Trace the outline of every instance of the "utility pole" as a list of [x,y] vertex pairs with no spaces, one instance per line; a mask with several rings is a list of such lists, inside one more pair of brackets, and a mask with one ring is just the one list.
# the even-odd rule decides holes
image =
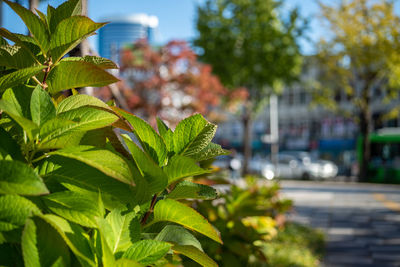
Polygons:
[[270,97],[270,101],[269,105],[270,109],[270,134],[267,134],[262,137],[262,141],[265,143],[269,143],[271,146],[271,161],[276,169],[278,161],[279,143],[279,134],[278,113],[278,98],[276,94],[272,94]]

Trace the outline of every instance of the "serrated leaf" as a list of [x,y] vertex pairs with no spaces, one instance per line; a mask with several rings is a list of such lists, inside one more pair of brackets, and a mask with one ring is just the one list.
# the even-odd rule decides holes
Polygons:
[[95,261],[95,257],[91,248],[87,235],[83,229],[79,226],[62,218],[52,214],[41,215],[41,218],[51,225],[60,235],[71,250],[79,259],[85,263],[90,266],[96,266]]
[[193,246],[180,246],[176,245],[172,247],[173,251],[179,254],[185,255],[186,256],[198,263],[202,266],[207,267],[218,267],[218,265],[206,254],[195,247]]
[[223,149],[222,149],[220,145],[213,143],[209,143],[204,149],[199,152],[195,154],[189,156],[197,161],[202,161],[214,158],[218,156],[225,155],[229,155],[230,153],[230,151]]
[[[99,228],[95,230],[93,235],[94,239],[94,247],[96,251],[97,258],[100,266],[115,266],[115,258],[111,250],[108,245],[105,236],[104,229],[103,227],[99,227]],[[103,219],[99,219],[99,221],[106,221]]]
[[118,69],[118,66],[112,61],[106,58],[95,56],[86,56],[82,57],[68,57],[63,59],[63,61],[82,61],[90,63],[97,66],[98,67],[104,69]]
[[64,191],[62,192],[53,193],[44,197],[43,200],[47,207],[49,209],[54,213],[68,220],[86,227],[91,227],[93,228],[97,227],[96,218],[98,217],[102,217],[102,212],[99,208],[98,202],[92,198],[75,192],[69,191]]
[[37,214],[41,213],[38,207],[33,203],[27,199],[16,195],[4,195],[0,197],[0,231],[9,231],[17,228],[25,224],[26,219],[31,216]]
[[90,63],[77,61],[64,61],[62,60],[50,71],[47,80],[50,94],[54,94],[60,91],[73,88],[89,86],[98,87],[103,86],[114,83],[119,81],[118,79],[106,71]]
[[134,185],[132,173],[126,161],[117,155],[108,150],[97,148],[93,146],[77,146],[75,147],[69,147],[49,153],[51,155],[58,155],[78,160],[82,162],[99,170],[107,175],[127,184]]
[[187,228],[198,232],[222,244],[222,241],[216,229],[201,215],[193,209],[177,201],[170,199],[164,199],[157,202],[154,208],[154,218],[151,224],[162,221],[167,221],[179,224]]
[[4,66],[8,68],[15,69],[21,69],[25,68],[30,67],[36,63],[36,62],[29,52],[25,49],[19,46],[15,45],[1,45],[0,48],[0,66]]
[[[53,227],[46,222],[36,216],[34,219],[28,219],[23,232],[21,244],[25,266],[33,267],[42,266],[52,266],[57,263],[61,266],[70,266],[70,254],[67,246],[61,237]],[[51,240],[51,243],[48,241]]]
[[[129,247],[133,245],[133,242],[140,240],[140,224],[135,212],[128,212],[121,209],[113,209],[107,216],[105,220],[108,224],[108,231],[103,231],[108,244],[113,254],[122,251],[126,251]],[[135,231],[131,232],[132,228]]]
[[39,144],[38,149],[48,149],[63,148],[67,146],[74,146],[79,145],[80,141],[83,137],[86,131],[81,131],[80,124],[77,122],[59,118],[57,117],[46,122],[40,129],[39,135],[42,141]]
[[39,63],[34,53],[32,51],[37,49],[32,49],[33,47],[30,43],[35,43],[34,39],[32,37],[14,33],[9,32],[8,30],[4,28],[0,28],[0,36],[4,37],[4,38],[8,39],[24,49],[29,55],[30,59],[25,59],[28,61],[32,59],[38,63]]
[[71,96],[61,101],[58,105],[57,110],[57,114],[58,114],[84,106],[91,106],[98,107],[106,109],[110,109],[107,104],[104,103],[104,102],[97,98],[92,96],[83,94],[81,94],[77,95]]
[[166,225],[156,237],[155,240],[157,240],[172,243],[176,245],[187,246],[193,246],[202,251],[203,251],[200,242],[187,230],[183,227],[175,225]]
[[8,89],[3,93],[2,100],[7,101],[13,108],[13,113],[14,113],[22,117],[29,119],[31,118],[30,105],[31,96],[33,91],[33,89],[24,85],[19,85]]
[[49,5],[47,11],[48,15],[49,27],[51,33],[53,33],[60,22],[65,19],[75,15],[81,15],[82,13],[82,5],[81,0],[70,0],[63,3],[56,8],[56,9]]
[[167,150],[163,140],[150,125],[143,120],[134,115],[120,109],[119,108],[119,113],[130,123],[134,130],[134,134],[135,134],[144,150],[154,161],[156,163],[160,166],[164,166],[166,162],[167,158]]
[[39,130],[39,128],[36,124],[29,120],[19,115],[17,110],[15,108],[10,102],[4,101],[0,99],[0,110],[4,111],[6,113],[19,125],[24,129],[28,136],[30,140],[33,140]]
[[117,260],[115,264],[116,264],[115,267],[143,267],[145,266],[135,261],[129,259],[123,258],[118,260]]
[[158,131],[160,135],[160,136],[164,138],[165,135],[169,129],[167,125],[159,118],[158,117],[156,118]]
[[14,86],[17,85],[22,82],[35,75],[45,68],[45,66],[33,66],[35,67],[31,67],[17,70],[13,72],[0,77],[0,92],[5,90],[6,89]]
[[177,126],[174,132],[173,141],[174,139],[174,151],[178,154],[189,156],[197,153],[204,149],[211,141],[215,134],[217,126],[206,121],[200,114],[196,114],[181,121]]
[[6,0],[3,1],[8,4],[20,17],[24,22],[38,44],[41,48],[43,54],[46,54],[48,49],[50,45],[49,38],[49,34],[47,31],[45,24],[41,21],[39,17],[29,10],[18,4]]
[[51,37],[50,48],[50,53],[52,57],[54,63],[58,62],[62,57],[80,43],[84,39],[94,34],[95,31],[105,25],[105,23],[96,23],[92,21],[92,20],[85,16],[72,16],[60,21]]
[[215,189],[209,186],[195,183],[187,181],[183,181],[178,184],[175,187],[168,195],[167,197],[173,199],[209,199],[214,199],[217,197],[217,193]]
[[135,162],[141,174],[148,183],[148,189],[151,194],[158,193],[165,189],[168,183],[168,177],[164,173],[162,169],[146,154],[132,141],[127,137],[123,136],[125,143],[130,151]]
[[142,240],[135,243],[124,253],[122,257],[133,260],[145,265],[149,265],[155,262],[160,259],[167,254],[171,247],[171,244],[155,240]]
[[21,162],[17,161],[12,161],[0,160],[0,194],[10,194],[29,195],[33,196],[36,195],[40,195],[49,193],[45,185],[40,177],[27,165]]
[[210,171],[200,168],[193,159],[183,156],[175,155],[170,159],[169,163],[165,166],[163,170],[168,177],[168,184],[170,184],[180,179],[187,177],[199,175],[207,173]]
[[33,220],[29,219],[26,222],[24,230],[22,236],[22,244],[21,244],[24,261],[25,266],[31,266],[33,267],[40,266],[39,252],[37,247],[37,243],[36,226]]
[[45,176],[49,179],[55,179],[60,182],[65,184],[69,184],[97,193],[101,191],[102,196],[108,196],[106,197],[125,204],[134,204],[134,188],[111,177],[96,169],[77,160],[56,156],[52,156],[47,159],[49,164],[56,165],[51,170],[47,170],[47,175]]
[[[51,148],[55,147],[53,139],[59,138],[67,135],[71,137],[71,133],[82,132],[82,135],[79,137],[83,137],[83,131],[87,131],[102,128],[110,125],[118,119],[118,117],[106,111],[95,108],[95,107],[84,106],[75,109],[64,112],[60,114],[54,119],[50,120],[41,127],[40,132],[40,136],[42,140],[41,145],[40,143],[39,148]],[[50,147],[47,143],[51,143]]]
[[32,118],[32,121],[38,125],[42,125],[49,120],[55,117],[56,115],[56,110],[49,94],[39,85],[37,85],[32,94],[30,105],[31,114]]
[[13,160],[25,161],[25,160],[23,156],[19,145],[18,144],[7,131],[0,127],[0,149],[3,151],[2,156],[5,157],[6,155],[10,155]]

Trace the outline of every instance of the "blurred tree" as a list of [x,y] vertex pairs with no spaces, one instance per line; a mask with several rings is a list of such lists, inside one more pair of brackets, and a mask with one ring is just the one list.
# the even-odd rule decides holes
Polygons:
[[297,38],[302,34],[305,24],[300,20],[296,9],[289,11],[286,18],[281,9],[283,1],[269,0],[207,0],[204,5],[198,6],[197,27],[199,34],[194,43],[199,49],[201,60],[212,65],[214,73],[219,76],[223,84],[229,88],[246,87],[249,91],[250,96],[243,106],[242,119],[244,134],[243,138],[244,152],[243,174],[247,174],[248,161],[251,156],[251,124],[253,115],[265,102],[267,96],[282,89],[282,85],[295,80],[300,70],[301,60]]
[[[325,106],[353,117],[359,123],[359,131],[363,139],[363,152],[359,175],[360,182],[367,179],[368,163],[370,159],[370,147],[368,138],[364,138],[373,130],[373,119],[371,106],[377,95],[384,96],[384,103],[389,104],[392,99],[398,98],[398,91],[400,83],[400,18],[395,14],[393,1],[383,0],[350,0],[342,1],[336,5],[327,5],[320,3],[322,14],[322,20],[327,23],[329,30],[328,37],[321,40],[318,46],[318,53],[317,58],[319,62],[318,66],[322,68],[320,80],[322,82],[319,86],[321,90],[317,92],[317,101]],[[350,109],[342,110],[334,96],[343,91],[352,105]],[[398,116],[398,108],[386,115]]]
[[151,123],[155,124],[155,117],[159,116],[173,125],[181,119],[197,112],[204,114],[211,120],[216,121],[219,119],[213,111],[213,107],[217,107],[221,102],[223,97],[227,95],[227,91],[220,82],[218,78],[211,73],[211,67],[205,64],[199,63],[195,54],[185,41],[172,41],[160,48],[153,48],[144,40],[140,40],[134,44],[131,48],[126,48],[121,51],[121,76],[125,82],[125,86],[122,86],[129,108],[142,116],[147,118]]

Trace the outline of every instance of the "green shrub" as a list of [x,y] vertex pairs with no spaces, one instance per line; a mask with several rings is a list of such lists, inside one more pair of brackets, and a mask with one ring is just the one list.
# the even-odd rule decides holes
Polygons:
[[212,202],[195,202],[196,208],[214,224],[221,232],[221,237],[224,243],[223,245],[200,238],[205,252],[215,259],[220,266],[232,267],[241,266],[305,266],[309,267],[318,266],[321,250],[323,246],[323,237],[321,233],[307,227],[285,222],[285,214],[292,206],[292,201],[278,197],[280,186],[276,183],[267,186],[263,182],[259,183],[255,177],[248,177],[245,184],[239,186],[231,184],[229,192],[222,194]]
[[[118,81],[105,70],[117,67],[111,60],[98,57],[63,57],[72,49],[103,25],[81,15],[81,0],[70,0],[56,8],[49,6],[46,15],[38,11],[38,16],[18,4],[4,0],[22,19],[30,31],[31,36],[12,33],[3,28],[0,29],[0,117],[0,266],[129,266],[162,265],[179,262],[182,254],[204,266],[216,266],[215,262],[204,253],[200,244],[191,232],[197,232],[218,243],[222,243],[218,231],[194,210],[180,201],[186,199],[213,199],[217,195],[213,188],[183,180],[189,177],[208,173],[209,169],[201,168],[199,163],[227,153],[221,147],[211,142],[216,130],[216,125],[209,123],[200,115],[194,115],[180,122],[174,132],[158,119],[158,133],[147,123],[129,112],[110,106],[91,96],[78,94],[73,88],[89,86],[102,86]],[[65,97],[62,91],[72,89],[74,96]],[[124,129],[127,135],[118,135],[114,128]]]

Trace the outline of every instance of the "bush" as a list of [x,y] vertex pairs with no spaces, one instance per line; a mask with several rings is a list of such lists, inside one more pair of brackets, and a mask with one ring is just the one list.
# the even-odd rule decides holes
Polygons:
[[224,243],[223,245],[210,242],[201,237],[201,240],[205,252],[215,259],[219,265],[232,267],[239,266],[318,266],[323,246],[323,237],[321,233],[304,226],[285,222],[285,213],[292,208],[292,201],[279,198],[279,187],[277,183],[267,185],[254,177],[248,177],[242,186],[231,185],[230,190],[211,202],[195,202],[196,208],[214,224],[221,232],[221,237]]
[[[200,163],[226,153],[221,147],[211,142],[216,130],[216,125],[209,123],[199,114],[180,121],[174,132],[158,119],[158,134],[149,124],[132,114],[87,95],[81,95],[73,88],[106,85],[118,80],[105,70],[117,67],[111,60],[98,57],[64,57],[68,52],[103,25],[81,15],[81,0],[70,0],[56,8],[49,6],[47,16],[38,11],[39,16],[15,3],[4,0],[22,19],[30,31],[32,36],[11,33],[4,28],[0,28],[0,111],[0,266],[129,266],[162,265],[179,262],[182,254],[204,266],[216,266],[215,262],[204,253],[200,244],[191,232],[197,232],[218,243],[222,242],[217,230],[193,209],[180,201],[187,199],[212,199],[216,197],[214,188],[183,180],[194,175],[206,174],[210,170],[200,167]],[[74,96],[66,97],[63,90],[72,90]],[[116,128],[125,130],[126,135],[117,135]],[[15,44],[10,45],[6,38]]]

